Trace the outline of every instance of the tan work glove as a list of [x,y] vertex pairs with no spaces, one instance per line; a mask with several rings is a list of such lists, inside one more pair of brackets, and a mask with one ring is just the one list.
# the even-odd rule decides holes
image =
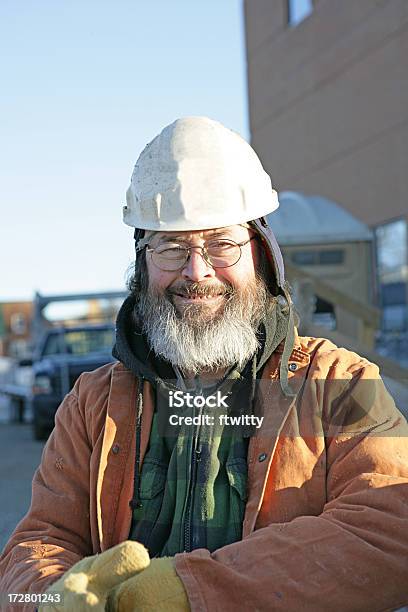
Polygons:
[[182,582],[175,571],[172,558],[168,557],[152,559],[148,568],[141,573],[123,582],[112,590],[108,597],[106,609],[107,612],[181,612],[190,612],[189,602]]
[[134,541],[125,541],[102,553],[85,558],[78,562],[57,581],[50,586],[46,593],[61,593],[61,603],[39,607],[40,612],[60,611],[65,612],[71,611],[80,612],[104,612],[106,600],[109,591],[123,581],[128,579],[149,566],[150,561],[148,553],[142,544]]

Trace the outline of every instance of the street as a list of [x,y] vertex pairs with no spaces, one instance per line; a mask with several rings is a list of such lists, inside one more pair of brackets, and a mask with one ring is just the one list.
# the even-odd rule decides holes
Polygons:
[[1,451],[0,474],[0,495],[1,503],[0,526],[0,548],[3,548],[15,526],[28,510],[31,497],[31,483],[34,472],[39,464],[44,443],[33,440],[31,425],[27,424],[12,424],[0,423],[0,445]]

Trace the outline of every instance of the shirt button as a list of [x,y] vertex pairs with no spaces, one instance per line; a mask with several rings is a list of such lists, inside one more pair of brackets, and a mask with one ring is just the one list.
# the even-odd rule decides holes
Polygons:
[[288,367],[290,371],[295,371],[297,368],[297,364],[295,363],[290,363]]
[[120,448],[118,444],[115,444],[112,448],[112,453],[114,454],[118,454],[120,450]]
[[259,463],[260,462],[262,462],[267,458],[267,454],[265,453],[261,453],[258,458]]

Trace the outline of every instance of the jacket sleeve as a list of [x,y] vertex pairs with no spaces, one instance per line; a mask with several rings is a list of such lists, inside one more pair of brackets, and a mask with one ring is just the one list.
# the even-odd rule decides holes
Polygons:
[[81,408],[77,393],[79,382],[65,398],[56,413],[55,427],[44,449],[40,465],[34,476],[32,486],[32,501],[28,512],[17,526],[3,552],[0,564],[0,593],[33,593],[42,592],[63,573],[81,558],[92,553],[89,520],[89,470],[91,447],[87,434],[84,414]]
[[[337,392],[324,381],[323,391],[316,390],[327,429],[325,438],[326,454],[326,502],[319,516],[299,516],[287,523],[273,523],[255,531],[242,540],[211,553],[203,549],[175,556],[176,570],[185,585],[193,612],[208,610],[227,611],[253,609],[265,611],[350,612],[377,612],[396,609],[408,603],[408,430],[406,421],[395,407],[379,376],[377,367],[366,362],[366,367],[356,367],[348,375],[350,382],[347,392]],[[330,416],[324,417],[324,410],[330,406]]]

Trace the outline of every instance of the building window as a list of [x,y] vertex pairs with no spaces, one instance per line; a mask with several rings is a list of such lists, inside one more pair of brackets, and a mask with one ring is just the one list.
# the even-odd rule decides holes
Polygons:
[[313,7],[312,0],[288,0],[288,25],[295,27],[310,15],[313,11]]
[[329,250],[325,251],[319,251],[319,265],[342,265],[344,262],[344,250]]
[[22,335],[26,333],[27,329],[27,324],[25,314],[17,312],[12,314],[10,318],[10,328],[12,333],[16,335]]
[[332,265],[340,265],[344,263],[344,250],[334,249],[336,250],[326,250],[318,251],[314,250],[300,251],[296,251],[291,254],[291,259],[294,264],[299,266]]
[[400,332],[408,330],[407,302],[408,286],[408,234],[407,223],[403,218],[375,227],[375,235],[378,281],[380,296],[380,302],[383,313],[383,330]]

